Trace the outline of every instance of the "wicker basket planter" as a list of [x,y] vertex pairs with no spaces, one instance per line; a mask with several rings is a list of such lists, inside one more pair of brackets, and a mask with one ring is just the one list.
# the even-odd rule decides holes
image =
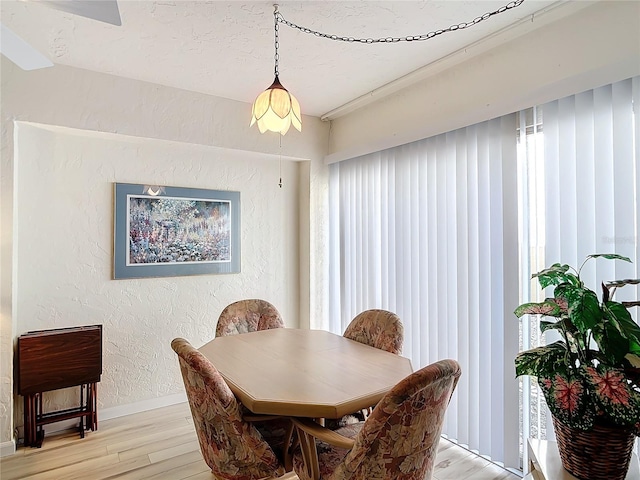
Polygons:
[[574,476],[582,480],[624,480],[629,468],[635,437],[632,428],[612,427],[596,424],[592,431],[583,431],[569,427],[561,422],[553,416],[554,428],[560,456],[564,468]]

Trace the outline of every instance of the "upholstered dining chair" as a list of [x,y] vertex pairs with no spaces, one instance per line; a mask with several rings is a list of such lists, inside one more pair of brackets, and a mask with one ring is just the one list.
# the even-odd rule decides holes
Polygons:
[[270,329],[284,327],[284,323],[278,310],[270,303],[264,300],[258,299],[247,299],[235,302],[227,306],[220,314],[216,328],[215,336],[217,337]]
[[[309,419],[293,419],[299,435],[301,449],[293,455],[294,469],[301,480],[431,480],[445,413],[461,373],[459,364],[453,360],[441,360],[419,370],[403,379],[382,398],[366,421],[336,430],[329,430]],[[316,438],[320,440],[316,445]]]
[[[401,354],[403,342],[403,326],[399,317],[394,313],[389,311],[378,309],[371,309],[362,312],[352,319],[352,320],[345,330],[343,337],[383,350],[396,354]],[[342,419],[336,420],[326,419],[326,425],[333,430],[359,419],[365,419],[367,415],[371,413],[372,407],[343,417]]]
[[399,317],[394,313],[385,310],[375,309],[371,309],[362,312],[355,317],[346,328],[343,336],[350,339],[396,354],[400,354],[402,350],[403,338],[403,326]]
[[202,454],[216,479],[233,480],[249,480],[281,477],[285,472],[284,465],[256,427],[243,416],[242,408],[224,380],[213,364],[186,340],[181,338],[175,338],[170,345],[178,355],[180,368]]

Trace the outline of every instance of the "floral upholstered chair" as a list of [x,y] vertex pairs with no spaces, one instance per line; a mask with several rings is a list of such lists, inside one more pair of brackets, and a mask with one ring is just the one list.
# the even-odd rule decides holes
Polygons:
[[[326,480],[431,480],[445,413],[461,373],[459,365],[455,360],[442,360],[418,370],[401,381],[382,398],[365,422],[347,426],[335,431],[327,429],[309,419],[294,419],[300,440],[301,450],[295,453],[293,461],[295,470],[301,480],[319,479]],[[315,437],[322,441],[315,444]]]
[[216,328],[216,337],[245,333],[276,328],[283,328],[284,324],[279,312],[272,304],[264,300],[256,299],[248,299],[235,302],[227,306],[220,314]]
[[345,337],[374,347],[383,350],[396,354],[400,354],[402,350],[403,338],[403,326],[399,317],[395,314],[385,310],[373,309],[362,312],[355,317],[347,327],[343,335]]
[[272,449],[252,423],[245,420],[240,405],[220,374],[213,365],[196,349],[187,341],[181,338],[177,338],[172,341],[171,346],[178,356],[181,371],[201,451],[205,461],[216,479],[233,480],[249,480],[279,477],[285,473],[285,468]]
[[[371,309],[362,312],[355,317],[353,319],[347,327],[343,335],[346,338],[395,354],[401,354],[403,342],[403,326],[401,320],[396,314],[389,311],[377,309]],[[326,419],[327,428],[335,429],[358,420],[364,420],[367,415],[371,413],[371,408],[370,408],[345,416],[338,420]]]

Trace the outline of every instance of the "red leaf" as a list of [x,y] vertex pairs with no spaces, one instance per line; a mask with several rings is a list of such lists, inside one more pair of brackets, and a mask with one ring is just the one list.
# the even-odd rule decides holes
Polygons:
[[587,370],[598,395],[614,405],[620,405],[629,406],[630,396],[628,388],[623,375],[619,372],[614,370],[608,370],[601,374],[594,367],[589,367]]
[[567,379],[557,374],[554,381],[555,387],[554,396],[558,407],[568,412],[570,415],[577,410],[580,402],[580,398],[583,391],[583,387],[580,381],[576,379]]

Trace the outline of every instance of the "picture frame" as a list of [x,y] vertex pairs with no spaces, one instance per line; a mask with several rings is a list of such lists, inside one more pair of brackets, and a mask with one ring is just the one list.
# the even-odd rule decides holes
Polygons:
[[154,186],[124,183],[114,183],[114,257],[113,278],[118,279],[236,273],[240,273],[240,192],[166,186]]

